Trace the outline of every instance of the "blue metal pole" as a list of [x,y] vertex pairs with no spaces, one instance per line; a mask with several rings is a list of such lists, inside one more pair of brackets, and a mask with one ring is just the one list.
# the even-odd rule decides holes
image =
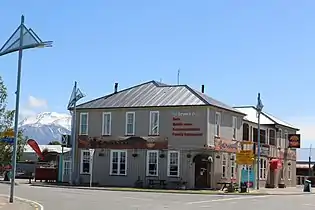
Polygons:
[[75,82],[74,86],[75,94],[75,98],[72,115],[72,127],[71,131],[72,147],[72,153],[71,158],[72,156],[71,165],[71,181],[70,181],[72,185],[76,182],[76,160],[75,162],[76,156],[76,121],[76,106],[77,82]]
[[21,79],[21,75],[22,59],[22,55],[23,49],[22,51],[23,44],[23,40],[24,30],[23,32],[24,26],[23,28],[24,22],[24,17],[22,14],[21,18],[20,31],[20,37],[19,48],[20,46],[18,57],[18,67],[17,80],[16,99],[15,111],[14,134],[14,140],[12,156],[12,171],[11,184],[9,202],[13,204],[14,198],[15,176],[16,174],[16,166],[18,139],[18,131],[19,111],[20,93]]
[[260,143],[260,111],[258,111],[258,137],[257,148],[258,146],[257,151],[257,190],[259,190],[260,173],[260,154],[261,156],[260,152],[261,154],[260,148],[261,150]]

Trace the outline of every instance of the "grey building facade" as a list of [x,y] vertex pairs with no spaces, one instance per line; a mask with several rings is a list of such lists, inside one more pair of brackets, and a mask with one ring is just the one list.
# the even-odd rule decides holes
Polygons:
[[[288,142],[288,134],[296,134],[299,129],[263,111],[261,115],[260,140],[261,150],[260,173],[259,178],[260,182],[260,186],[274,188],[284,184],[285,186],[290,187],[296,186],[296,149],[290,149]],[[243,121],[243,141],[248,141],[252,142],[256,145],[255,152],[257,155],[258,129],[256,108],[252,106],[244,106],[235,108],[246,114]],[[278,162],[278,168],[272,168],[272,162]],[[257,171],[257,164],[252,167]]]
[[[151,81],[121,91],[115,90],[112,94],[87,102],[77,106],[77,149],[75,170],[78,174],[80,183],[88,183],[92,172],[93,183],[105,186],[133,186],[140,181],[145,187],[154,180],[166,182],[168,187],[177,182],[185,183],[186,188],[219,188],[219,182],[226,181],[239,181],[238,168],[235,161],[235,154],[239,149],[239,143],[243,135],[243,119],[245,115],[240,111],[211,98],[203,93],[203,87],[201,92],[194,90],[186,85],[167,85],[155,81]],[[89,149],[95,149],[92,159]]]

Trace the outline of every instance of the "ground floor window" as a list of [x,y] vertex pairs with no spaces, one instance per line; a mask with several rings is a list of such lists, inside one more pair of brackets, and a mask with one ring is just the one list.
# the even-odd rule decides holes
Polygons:
[[158,165],[159,151],[157,150],[148,150],[147,153],[147,167],[146,165],[147,176],[158,176]]
[[90,172],[90,151],[88,150],[81,150],[80,168],[80,173],[83,174],[89,174]]
[[222,154],[222,178],[226,178],[227,174],[227,169],[226,171],[227,167],[227,154]]
[[180,159],[180,155],[179,151],[169,151],[168,154],[168,176],[173,176],[178,177],[180,173],[179,169]]
[[288,179],[291,180],[292,176],[292,172],[291,174],[292,170],[291,172],[291,166],[288,166]]
[[260,159],[260,172],[259,170],[260,179],[266,179],[267,175],[266,172],[267,174],[267,160],[265,159]]
[[110,175],[123,175],[121,176],[127,175],[127,151],[125,150],[111,150],[110,159]]
[[237,155],[233,154],[231,156],[231,178],[236,178],[236,156]]

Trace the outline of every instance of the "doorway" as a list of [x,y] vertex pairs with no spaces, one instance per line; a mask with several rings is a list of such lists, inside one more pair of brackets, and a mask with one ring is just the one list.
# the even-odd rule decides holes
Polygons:
[[71,161],[69,160],[64,160],[63,163],[63,171],[62,178],[62,182],[68,182],[70,177],[71,169]]
[[210,187],[211,179],[211,162],[209,161],[211,157],[211,156],[203,154],[198,154],[200,155],[196,155],[193,160],[195,164],[195,188],[203,189],[208,188]]

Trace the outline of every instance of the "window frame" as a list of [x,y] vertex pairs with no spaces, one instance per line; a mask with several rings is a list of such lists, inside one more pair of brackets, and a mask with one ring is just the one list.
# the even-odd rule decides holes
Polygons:
[[[159,151],[157,150],[147,150],[146,157],[146,176],[151,177],[157,177],[159,174]],[[156,155],[156,174],[152,174],[148,173],[150,172],[149,170],[150,160],[149,156],[150,158],[150,153],[155,153]]]
[[287,130],[284,130],[284,148],[287,148],[288,144],[288,136],[289,134]]
[[[128,172],[127,173],[128,165],[128,151],[126,150],[110,150],[110,170],[109,172],[110,176],[127,176]],[[117,174],[115,173],[113,173],[113,153],[114,153],[117,152],[118,154],[118,161],[117,159],[118,163],[116,164],[118,164],[117,169]],[[120,173],[121,161],[121,153],[125,153],[125,173]]]
[[[111,135],[112,121],[112,113],[110,112],[103,112],[102,115],[102,135],[109,136]],[[105,131],[105,116],[108,115],[110,119],[109,124],[109,132],[108,130],[106,134]]]
[[[126,112],[125,117],[125,135],[128,136],[134,136],[135,134],[135,123],[136,113],[131,111],[130,112]],[[128,115],[131,114],[133,115],[133,119],[132,126],[133,124],[133,129],[132,133],[128,133]]]
[[237,170],[236,161],[236,154],[231,154],[231,178],[236,178],[237,176],[237,174],[236,171],[237,173],[236,168]]
[[262,180],[266,180],[267,178],[267,174],[266,174],[268,166],[267,164],[267,160],[265,159],[260,159],[260,170],[259,177],[260,175],[259,179]]
[[[89,175],[91,172],[91,155],[90,150],[86,149],[84,149],[79,152],[81,152],[80,155],[81,153],[80,160],[80,174]],[[84,153],[88,153],[89,154],[88,158],[89,166],[89,172],[84,172],[83,169],[83,164],[85,159],[84,158]]]
[[280,127],[278,130],[277,140],[277,144],[279,144],[276,146],[282,148],[282,130]]
[[[180,151],[176,151],[172,150],[174,151],[168,151],[167,164],[167,176],[170,177],[180,177]],[[177,175],[171,175],[171,154],[173,153],[177,154]]]
[[[233,140],[237,140],[237,118],[238,117],[234,116],[232,118],[232,138]],[[235,131],[235,135],[234,137],[234,133]]]
[[222,160],[221,164],[222,162],[221,173],[222,174],[221,177],[223,178],[227,178],[227,161],[228,157],[227,159],[227,154],[223,153],[222,156]]
[[292,170],[291,165],[288,165],[287,169],[288,167],[288,180],[291,180],[292,178]]
[[[216,112],[215,115],[215,137],[220,137],[221,127],[221,114],[220,112]],[[218,120],[217,118],[218,115]],[[218,125],[217,123],[218,121]]]
[[[89,113],[87,112],[82,112],[81,114],[80,112],[79,127],[79,135],[88,135],[88,127],[89,121],[88,123],[89,119]],[[82,133],[82,116],[83,116],[86,115],[86,133]]]
[[[158,136],[160,132],[159,133],[160,129],[160,115],[159,111],[150,111],[149,122],[149,135],[154,136]],[[153,133],[152,120],[154,119],[152,115],[155,115],[153,114],[157,114],[157,132],[155,133]]]

